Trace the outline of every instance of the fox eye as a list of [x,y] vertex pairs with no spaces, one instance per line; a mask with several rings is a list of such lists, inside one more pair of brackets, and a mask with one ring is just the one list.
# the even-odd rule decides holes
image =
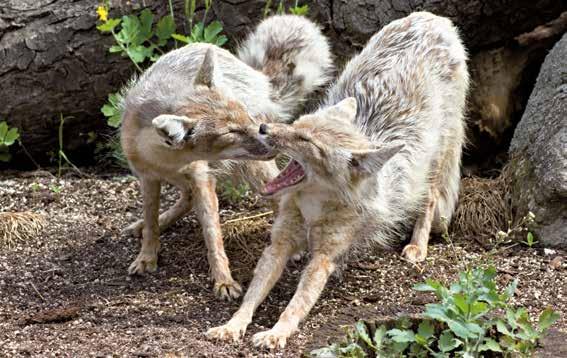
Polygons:
[[189,128],[185,134],[184,139],[186,140],[191,138],[191,137],[194,133],[194,128],[192,127],[193,128]]

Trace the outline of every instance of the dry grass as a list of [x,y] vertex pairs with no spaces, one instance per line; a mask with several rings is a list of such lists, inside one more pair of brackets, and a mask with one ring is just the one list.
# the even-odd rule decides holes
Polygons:
[[457,236],[466,238],[473,237],[484,239],[488,237],[493,237],[500,230],[506,230],[513,219],[513,211],[510,203],[509,186],[509,177],[508,172],[505,168],[497,178],[483,178],[475,177],[463,178],[461,181],[461,190],[459,199],[459,203],[452,221],[450,231]]
[[42,215],[30,212],[0,212],[0,246],[6,246],[11,247],[17,242],[26,240],[38,234],[43,228],[45,223],[45,219]]

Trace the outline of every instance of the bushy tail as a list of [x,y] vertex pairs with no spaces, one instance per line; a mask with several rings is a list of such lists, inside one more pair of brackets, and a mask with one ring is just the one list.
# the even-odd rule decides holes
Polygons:
[[292,15],[280,15],[270,17],[262,21],[241,45],[238,51],[238,57],[244,62],[253,68],[264,73],[270,80],[273,92],[271,96],[274,102],[280,104],[288,116],[293,116],[301,107],[307,96],[330,81],[334,69],[332,56],[327,39],[321,32],[318,26],[305,17]]

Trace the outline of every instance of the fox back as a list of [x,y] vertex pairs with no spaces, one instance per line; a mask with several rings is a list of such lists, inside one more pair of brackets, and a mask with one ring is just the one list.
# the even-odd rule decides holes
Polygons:
[[[361,53],[350,61],[334,85],[329,89],[327,98],[316,113],[303,116],[290,127],[275,124],[263,131],[268,134],[261,141],[277,147],[302,163],[306,178],[295,187],[295,195],[306,196],[317,193],[312,199],[302,201],[311,203],[322,198],[336,206],[337,202],[351,206],[353,211],[360,212],[359,232],[356,236],[387,246],[402,243],[427,204],[429,192],[433,189],[439,191],[433,228],[439,230],[442,216],[449,220],[456,204],[460,178],[459,164],[465,135],[464,109],[469,79],[466,66],[467,56],[456,29],[448,19],[421,12],[393,22],[371,38]],[[275,193],[288,182],[296,183],[297,171],[289,178],[283,175],[283,179],[267,186],[269,193]]]
[[[378,218],[380,228],[374,238],[381,243],[396,242],[398,228],[406,232],[412,227],[430,184],[437,179],[447,157],[457,155],[460,160],[461,149],[465,140],[465,128],[464,111],[469,80],[466,64],[467,56],[456,29],[449,20],[427,13],[415,13],[407,17],[393,22],[372,37],[362,52],[349,62],[335,85],[330,90],[325,105],[332,105],[347,97],[356,97],[358,110],[353,124],[376,145],[403,145],[404,149],[392,160],[388,162],[368,184],[365,196],[364,205],[374,218]],[[458,173],[447,181],[452,188],[446,203],[453,208],[456,202],[460,177]]]

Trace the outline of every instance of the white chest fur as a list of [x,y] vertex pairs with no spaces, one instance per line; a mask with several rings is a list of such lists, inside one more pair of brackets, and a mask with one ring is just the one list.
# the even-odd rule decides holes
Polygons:
[[324,214],[323,210],[323,206],[325,202],[328,197],[328,194],[318,192],[316,193],[302,193],[296,197],[296,204],[299,208],[304,219],[306,224],[310,226],[320,220]]

